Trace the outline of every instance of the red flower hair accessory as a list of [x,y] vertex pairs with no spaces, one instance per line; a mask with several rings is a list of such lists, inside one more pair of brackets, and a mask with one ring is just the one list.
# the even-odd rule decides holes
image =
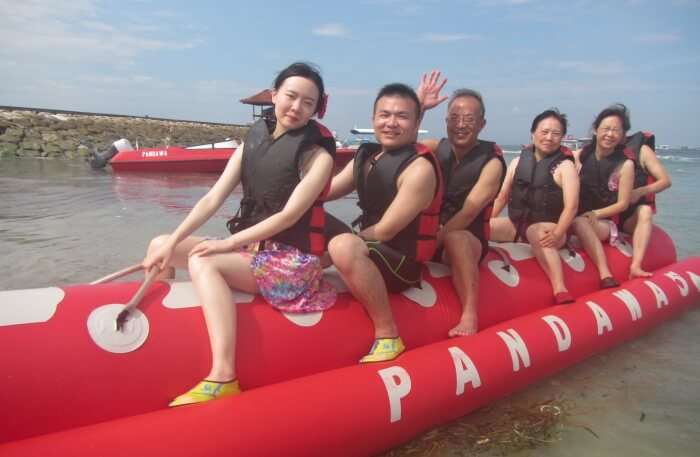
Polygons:
[[317,111],[317,115],[318,119],[322,119],[326,113],[328,100],[328,94],[324,94],[322,98],[321,105]]

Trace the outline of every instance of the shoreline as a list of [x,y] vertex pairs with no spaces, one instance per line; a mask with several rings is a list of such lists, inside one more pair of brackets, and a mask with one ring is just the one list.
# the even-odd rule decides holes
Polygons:
[[204,144],[221,141],[227,138],[240,138],[244,137],[248,127],[240,124],[228,124],[123,115],[78,112],[57,110],[1,106],[0,111],[0,158],[8,157],[65,158],[87,157],[93,150],[104,151],[115,141],[121,138],[127,138],[132,144],[144,147],[155,147],[165,145],[186,145]]

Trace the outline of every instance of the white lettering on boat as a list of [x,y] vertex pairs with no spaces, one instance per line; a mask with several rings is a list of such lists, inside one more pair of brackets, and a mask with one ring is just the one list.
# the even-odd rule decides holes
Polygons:
[[559,352],[563,352],[569,349],[571,345],[571,332],[564,320],[554,315],[547,315],[542,317],[542,320],[548,324],[554,334],[557,344]]
[[464,392],[464,388],[467,383],[471,383],[473,388],[475,389],[481,386],[480,376],[476,367],[470,357],[459,348],[454,346],[448,348],[454,364],[456,376],[456,395],[462,395]]
[[34,323],[39,323],[48,321],[55,313],[58,305],[63,299],[65,295],[64,291],[56,286],[47,288],[3,291],[0,292],[0,327],[12,325]]
[[635,296],[630,292],[626,289],[622,289],[612,293],[625,304],[629,311],[632,318],[632,321],[636,321],[642,317],[642,311],[639,303]]
[[402,292],[403,295],[423,307],[428,308],[434,306],[437,301],[437,295],[433,287],[426,280],[421,280],[421,288],[412,287]]
[[689,287],[687,282],[682,276],[672,271],[665,273],[664,275],[674,281],[678,287],[680,292],[683,297],[687,296],[689,292]]
[[527,347],[521,337],[513,328],[505,330],[507,332],[497,332],[508,348],[512,359],[513,371],[516,372],[520,370],[520,361],[522,361],[524,367],[526,368],[530,366],[530,359]]
[[155,150],[153,151],[142,151],[141,155],[145,158],[160,157],[165,157],[169,156],[167,150]]
[[686,272],[692,281],[698,291],[699,293],[700,291],[700,276],[697,275],[689,271],[686,271]]
[[644,282],[651,290],[654,293],[658,310],[661,308],[669,305],[669,301],[667,296],[663,290],[659,286],[653,282],[649,280],[645,280]]
[[607,314],[599,305],[592,301],[587,301],[586,304],[591,310],[593,313],[597,323],[597,333],[599,336],[603,334],[604,330],[613,331],[613,326],[611,320]]
[[390,410],[390,422],[393,423],[401,420],[401,399],[408,395],[411,389],[411,380],[407,371],[403,368],[399,366],[394,366],[377,371],[384,383],[389,400]]

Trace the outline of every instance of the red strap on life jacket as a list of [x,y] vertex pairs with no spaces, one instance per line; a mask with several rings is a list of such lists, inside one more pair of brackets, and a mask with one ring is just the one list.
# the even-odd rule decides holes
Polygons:
[[322,201],[316,201],[312,207],[309,235],[309,248],[312,254],[319,256],[323,255],[325,248],[325,236],[324,232],[326,217]]
[[436,235],[439,228],[439,214],[444,192],[444,185],[441,170],[436,156],[428,147],[420,143],[416,143],[415,148],[418,156],[423,156],[430,160],[436,173],[437,181],[437,188],[434,196],[428,208],[423,211],[420,216],[418,226],[418,238],[416,246],[416,260],[420,262],[429,260],[432,258],[437,247]]
[[314,121],[318,127],[319,131],[323,137],[328,138],[333,138],[333,134],[332,133],[329,129],[319,122],[318,121]]
[[564,146],[560,146],[560,149],[563,154],[568,157],[573,157],[573,153],[569,148]]

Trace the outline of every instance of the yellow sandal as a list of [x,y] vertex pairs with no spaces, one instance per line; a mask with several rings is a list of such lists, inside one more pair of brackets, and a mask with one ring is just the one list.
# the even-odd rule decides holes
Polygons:
[[366,363],[387,361],[392,360],[399,356],[405,349],[404,343],[400,337],[396,337],[394,338],[379,338],[375,340],[369,353],[360,360],[360,363]]
[[238,380],[223,383],[211,381],[205,379],[199,383],[187,392],[175,398],[168,406],[173,407],[210,401],[220,398],[236,395],[241,393]]

